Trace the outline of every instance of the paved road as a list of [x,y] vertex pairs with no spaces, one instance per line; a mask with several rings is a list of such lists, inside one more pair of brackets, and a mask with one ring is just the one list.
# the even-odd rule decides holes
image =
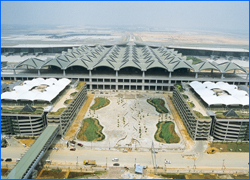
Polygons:
[[[226,168],[238,168],[249,169],[248,163],[249,161],[249,153],[219,153],[211,154],[203,153],[205,146],[206,142],[197,142],[194,147],[194,148],[189,151],[184,153],[164,152],[158,152],[156,155],[157,165],[164,168],[164,163],[165,159],[171,161],[171,164],[166,164],[167,168],[193,168],[195,162],[196,168],[222,168],[224,159],[224,164]],[[57,163],[63,164],[76,165],[77,159],[79,164],[79,165],[83,165],[83,160],[87,159],[92,160],[90,159],[96,160],[98,165],[106,166],[106,157],[107,159],[107,165],[112,167],[112,158],[119,157],[119,162],[121,166],[133,166],[135,162],[145,166],[152,167],[153,165],[152,156],[151,152],[131,152],[125,153],[117,151],[102,151],[81,149],[79,146],[76,151],[71,151],[65,147],[58,150],[50,150],[45,154],[44,159],[49,159]],[[18,158],[20,158],[21,154],[28,150],[26,148],[7,147],[1,149],[1,157],[3,158],[12,157],[14,162]],[[182,155],[187,155],[190,154],[196,154],[197,156],[196,160],[183,157]]]

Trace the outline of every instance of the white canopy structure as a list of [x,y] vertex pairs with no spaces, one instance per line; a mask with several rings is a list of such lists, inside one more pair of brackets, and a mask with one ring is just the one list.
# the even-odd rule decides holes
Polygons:
[[[30,81],[29,80],[25,81],[24,82],[22,86],[18,86],[14,87],[14,91],[10,92],[6,92],[1,95],[1,100],[12,100],[19,101],[17,100],[24,101],[44,101],[51,102],[67,85],[71,82],[70,80],[65,78],[58,80],[54,78],[45,79],[41,78],[37,78]],[[46,85],[48,86],[43,89],[43,92],[42,92],[38,90],[31,90],[34,88],[42,85]]]
[[[194,90],[208,105],[209,106],[213,105],[238,106],[240,105],[245,106],[249,106],[249,95],[246,91],[238,90],[237,86],[222,82],[212,83],[214,82],[206,82],[202,83],[197,81],[194,81],[190,83],[190,85]],[[224,93],[221,95],[217,95],[213,89],[219,89],[224,91],[228,93],[229,94]]]

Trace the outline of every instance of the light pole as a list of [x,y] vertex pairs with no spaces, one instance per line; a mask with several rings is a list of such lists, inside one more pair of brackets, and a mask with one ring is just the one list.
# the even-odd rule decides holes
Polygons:
[[136,164],[136,157],[135,159],[135,166]]
[[165,170],[166,172],[166,158],[164,162]]
[[106,170],[107,168],[107,156],[106,158]]
[[225,168],[224,162],[225,160],[224,158],[223,161],[222,170],[226,169]]
[[194,159],[194,170],[196,168],[195,161],[197,159]]

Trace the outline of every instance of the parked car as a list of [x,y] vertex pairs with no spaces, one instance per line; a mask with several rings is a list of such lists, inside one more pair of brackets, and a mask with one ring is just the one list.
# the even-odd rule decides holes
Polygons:
[[171,161],[170,160],[166,160],[165,163],[166,164],[171,164]]
[[70,151],[75,151],[77,149],[75,148],[70,148]]
[[119,158],[113,158],[112,161],[119,161]]
[[117,163],[114,163],[113,166],[119,166],[121,164]]
[[4,161],[3,157],[2,159],[1,157],[1,161]]
[[73,140],[71,140],[70,143],[74,144],[77,143]]
[[79,143],[77,143],[78,146],[83,147],[83,144]]
[[5,162],[11,162],[13,160],[11,158],[7,158],[6,157]]

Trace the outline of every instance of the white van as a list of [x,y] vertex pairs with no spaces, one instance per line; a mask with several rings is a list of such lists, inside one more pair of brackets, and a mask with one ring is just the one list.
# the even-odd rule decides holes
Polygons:
[[119,161],[119,158],[113,158],[112,161],[117,161],[115,162]]
[[44,161],[47,163],[51,163],[53,161],[49,160]]

